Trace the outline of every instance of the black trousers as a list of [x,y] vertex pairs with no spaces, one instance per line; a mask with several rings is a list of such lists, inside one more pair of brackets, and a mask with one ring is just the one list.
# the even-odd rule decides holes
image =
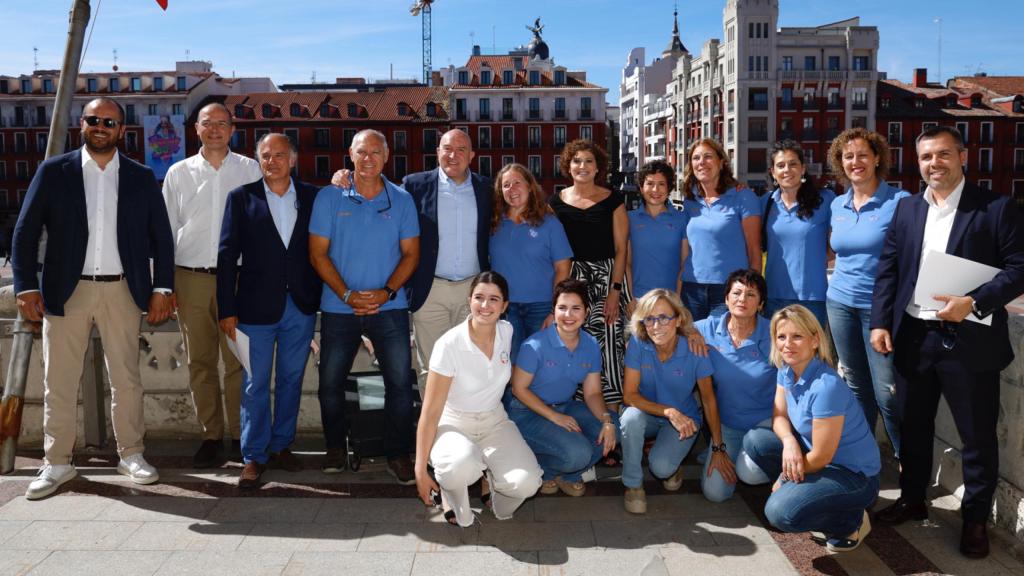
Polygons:
[[895,344],[896,389],[903,408],[900,486],[903,498],[909,502],[925,502],[927,486],[932,482],[934,423],[940,394],[946,398],[962,443],[962,464],[965,489],[962,506],[963,521],[985,522],[989,515],[998,478],[998,450],[996,428],[999,409],[999,371],[978,371],[972,368],[970,360],[957,347],[956,325],[922,321],[909,316],[904,316]]

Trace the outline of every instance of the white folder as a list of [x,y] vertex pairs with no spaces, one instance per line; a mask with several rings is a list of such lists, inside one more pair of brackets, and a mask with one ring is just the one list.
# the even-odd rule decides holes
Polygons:
[[[946,304],[931,297],[935,295],[943,295],[962,296],[993,279],[1001,270],[997,268],[935,250],[930,250],[925,254],[921,265],[912,302],[924,311],[937,311],[942,309]],[[990,326],[992,322],[991,314],[980,320],[973,314],[968,314],[967,320]]]

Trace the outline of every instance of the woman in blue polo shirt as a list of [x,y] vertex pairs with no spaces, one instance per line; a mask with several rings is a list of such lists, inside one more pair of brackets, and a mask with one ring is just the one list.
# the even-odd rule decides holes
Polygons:
[[724,313],[725,279],[734,270],[745,267],[761,272],[761,214],[759,201],[752,191],[739,188],[731,170],[726,152],[717,141],[706,138],[697,141],[689,147],[683,183],[684,210],[689,219],[685,230],[691,252],[684,265],[682,297],[695,320],[701,320],[713,313],[718,314]]
[[694,389],[698,388],[714,444],[722,445],[716,399],[711,382],[712,366],[708,357],[697,356],[689,350],[686,339],[679,336],[693,331],[691,316],[675,293],[664,289],[655,289],[644,295],[639,301],[631,318],[632,337],[625,353],[624,401],[628,406],[621,415],[623,461],[622,466],[622,479],[625,486],[624,505],[628,513],[641,514],[646,513],[646,497],[644,489],[642,463],[644,442],[647,437],[657,437],[648,457],[651,473],[662,480],[665,490],[677,491],[682,483],[681,463],[692,447],[702,424],[701,410],[694,396]]
[[[616,447],[618,424],[617,415],[606,407],[601,390],[601,352],[596,340],[581,329],[589,311],[587,287],[582,281],[570,279],[556,284],[553,297],[554,324],[526,339],[521,348],[512,379],[513,398],[509,401],[509,415],[535,454],[544,472],[540,493],[551,494],[560,491],[575,498],[586,492],[581,474]],[[572,399],[582,383],[583,401]]]
[[573,253],[563,227],[548,204],[543,200],[540,189],[532,173],[524,166],[512,163],[502,168],[495,179],[494,206],[490,244],[491,268],[509,280],[510,298],[507,319],[513,327],[512,358],[514,363],[523,339],[541,329],[550,320],[552,287],[569,276]]
[[853,128],[843,132],[833,141],[828,155],[833,173],[848,185],[847,191],[831,203],[831,246],[836,256],[834,271],[829,284],[826,303],[829,325],[846,381],[863,408],[869,427],[873,432],[879,412],[897,458],[900,450],[899,429],[899,406],[895,395],[892,357],[880,354],[870,346],[870,321],[873,290],[878,263],[885,236],[898,202],[910,194],[889,185],[885,180],[890,164],[890,153],[885,137],[861,128]]
[[627,278],[632,294],[642,295],[655,288],[664,288],[678,293],[681,288],[682,265],[687,256],[686,226],[687,218],[685,213],[677,210],[668,203],[670,192],[675,188],[675,173],[672,167],[663,161],[652,161],[643,166],[638,173],[637,180],[643,200],[643,206],[629,212],[629,241],[627,251],[628,268],[630,273]]
[[770,480],[742,451],[743,439],[753,428],[769,428],[776,385],[777,369],[770,362],[771,342],[768,320],[759,314],[764,304],[766,289],[765,281],[761,275],[748,269],[739,269],[730,274],[726,284],[729,288],[725,298],[728,312],[696,322],[695,326],[705,341],[714,372],[712,377],[720,420],[721,444],[709,446],[701,481],[702,490],[706,498],[715,502],[725,501],[733,495],[737,478],[748,484],[763,484]]
[[779,188],[764,197],[764,230],[766,257],[767,300],[765,315],[770,317],[772,313],[788,305],[798,303],[810,309],[823,326],[827,325],[826,305],[828,246],[832,202],[835,196],[830,190],[819,190],[807,176],[802,146],[792,139],[774,143],[770,151],[771,175]]
[[772,525],[785,532],[819,531],[825,533],[828,551],[841,552],[856,549],[871,530],[867,509],[877,497],[879,489],[880,457],[878,447],[856,399],[833,368],[828,338],[812,313],[801,305],[792,305],[777,312],[771,320],[772,362],[779,368],[773,415],[773,430],[756,429],[745,437],[744,449],[757,465],[776,481],[765,507],[765,515]]

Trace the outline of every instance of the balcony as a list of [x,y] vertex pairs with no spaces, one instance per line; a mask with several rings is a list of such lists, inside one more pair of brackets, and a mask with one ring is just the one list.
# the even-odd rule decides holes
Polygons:
[[593,120],[594,118],[593,109],[581,109],[578,113],[578,120]]
[[826,138],[830,141],[835,139],[841,132],[841,130],[837,128],[830,128],[826,130]]
[[527,120],[543,120],[543,115],[541,110],[536,110],[530,109],[527,114]]
[[768,138],[768,134],[767,130],[751,130],[748,135],[748,141],[753,142],[767,142]]
[[980,145],[990,145],[994,143],[994,139],[991,134],[982,134],[980,141]]
[[781,130],[778,135],[779,139],[782,140],[790,139],[791,140],[797,140],[798,138],[795,132],[791,130]]
[[514,148],[514,141],[512,140],[502,140],[501,143],[501,147],[504,149],[510,149]]
[[829,101],[827,105],[827,110],[842,110],[844,106],[841,101]]
[[854,102],[852,105],[852,109],[855,110],[867,110],[868,106],[867,102]]
[[784,111],[796,111],[796,105],[795,101],[791,99],[787,100],[783,98],[780,102],[780,109]]
[[553,119],[558,120],[568,120],[568,115],[565,109],[555,109],[554,112]]
[[468,116],[465,110],[456,110],[455,115],[455,120],[460,121],[464,121],[468,120]]
[[515,116],[513,111],[509,110],[505,111],[503,111],[501,115],[501,120],[504,121],[513,121],[515,120]]
[[541,148],[541,140],[537,139],[530,139],[528,142],[528,147],[531,148]]
[[492,119],[492,115],[490,111],[480,110],[477,116],[477,121],[489,121]]
[[754,101],[749,103],[748,110],[753,111],[768,111],[768,104],[769,103],[765,102]]
[[483,150],[487,150],[491,148],[491,141],[489,137],[485,139],[479,139],[477,143],[477,148]]

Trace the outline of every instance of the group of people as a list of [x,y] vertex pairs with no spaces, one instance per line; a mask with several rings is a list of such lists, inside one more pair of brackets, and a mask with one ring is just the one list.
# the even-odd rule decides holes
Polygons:
[[[296,471],[304,465],[290,450],[317,311],[321,313],[319,396],[326,451],[321,470],[331,474],[345,470],[345,385],[363,337],[369,338],[384,380],[387,468],[402,484],[416,484],[424,503],[441,505],[449,522],[468,527],[474,520],[467,487],[482,480],[482,501],[503,519],[534,493],[584,495],[584,473],[603,458],[621,459],[625,509],[645,513],[643,460],[666,490],[680,489],[683,461],[704,432],[700,487],[712,503],[729,499],[738,483],[773,483],[765,514],[781,530],[825,532],[830,551],[855,549],[867,534],[882,460],[873,433],[879,412],[900,465],[902,497],[875,516],[876,524],[924,518],[937,396],[946,393],[965,446],[964,554],[987,555],[985,525],[997,477],[998,373],[1011,359],[1004,305],[1024,291],[1024,242],[1013,202],[964,183],[965,151],[958,133],[948,127],[927,128],[917,140],[918,160],[928,189],[914,197],[885,183],[890,155],[884,137],[858,127],[834,139],[828,161],[847,191],[838,196],[811,183],[799,142],[781,141],[770,149],[770,174],[777,187],[761,199],[735,181],[725,149],[715,140],[699,139],[687,151],[680,210],[669,201],[677,176],[666,162],[650,162],[637,173],[643,204],[628,213],[620,196],[600,185],[608,154],[589,140],[570,141],[561,152],[561,168],[572,184],[547,198],[530,171],[517,163],[504,166],[492,180],[471,171],[472,143],[464,131],[450,130],[439,140],[437,169],[409,175],[397,186],[381,176],[389,155],[387,137],[373,129],[356,133],[349,151],[354,166],[321,190],[292,178],[298,151],[285,134],[269,133],[256,142],[256,161],[229,151],[233,119],[223,104],[208,104],[196,115],[200,152],[170,168],[161,194],[152,173],[116,152],[125,117],[116,102],[102,97],[87,104],[82,120],[83,148],[44,162],[31,183],[14,236],[15,287],[22,316],[44,324],[45,464],[25,496],[45,498],[74,476],[75,398],[89,331],[95,323],[105,344],[121,473],[142,484],[160,478],[143,457],[142,389],[138,369],[139,308],[156,324],[177,311],[187,354],[192,394],[204,438],[193,461],[200,469],[223,462],[227,437],[245,461],[238,486],[256,488],[267,466]],[[967,295],[936,295],[942,306],[920,309],[911,298],[925,250],[942,251],[1001,268],[1000,274]],[[243,370],[226,345],[241,332],[250,339],[251,372]],[[49,236],[40,278],[36,272],[41,230]],[[423,400],[413,442],[415,387]],[[411,328],[422,374],[412,373]],[[969,314],[992,320],[990,326],[964,321]],[[225,366],[221,393],[218,360]]]

